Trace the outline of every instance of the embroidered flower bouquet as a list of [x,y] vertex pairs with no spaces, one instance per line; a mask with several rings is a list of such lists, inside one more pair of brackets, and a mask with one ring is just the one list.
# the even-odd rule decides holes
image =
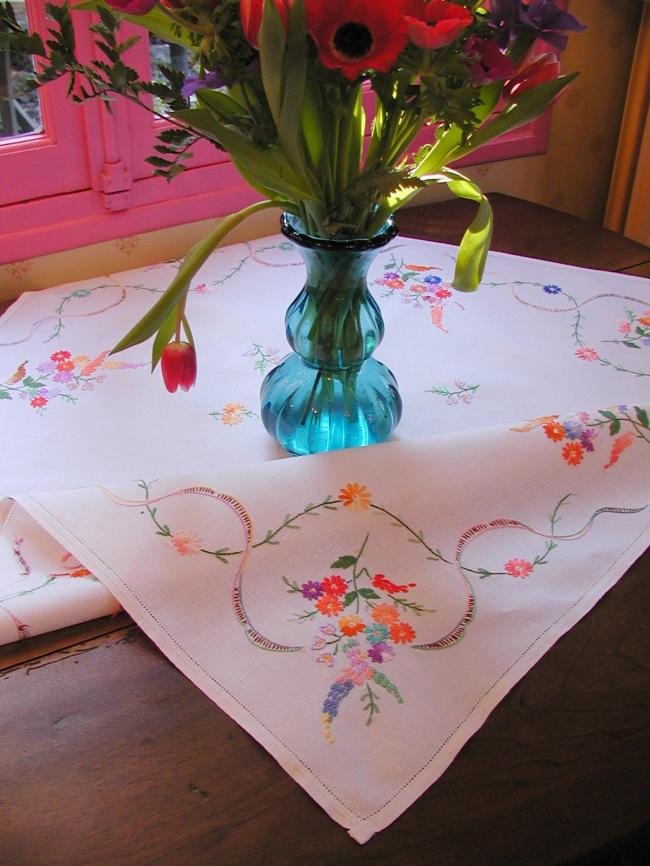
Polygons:
[[[428,184],[445,183],[453,194],[477,203],[476,216],[460,243],[452,287],[464,292],[477,289],[491,239],[492,216],[489,204],[475,183],[448,166],[492,139],[539,116],[575,76],[560,74],[556,53],[566,45],[566,32],[583,27],[551,0],[273,0],[107,0],[108,5],[91,0],[76,7],[100,13],[94,36],[106,59],[85,65],[77,61],[68,7],[48,6],[55,25],[45,46],[39,36],[21,33],[7,6],[0,16],[0,40],[41,57],[39,84],[69,72],[73,99],[111,98],[116,92],[149,108],[152,94],[168,104],[170,127],[163,132],[153,163],[157,172],[170,177],[183,170],[188,147],[200,137],[227,151],[239,173],[264,199],[227,218],[189,252],[168,290],[113,351],[118,351],[153,337],[153,366],[162,358],[163,375],[170,390],[192,386],[196,373],[196,354],[184,308],[190,280],[230,230],[253,212],[272,206],[283,209],[282,231],[301,248],[308,266],[306,285],[287,313],[287,336],[295,352],[268,376],[262,388],[262,414],[266,427],[287,449],[302,453],[384,440],[399,420],[401,405],[393,374],[370,356],[383,336],[383,321],[366,285],[366,273],[374,252],[396,234],[391,216]],[[196,62],[191,77],[163,69],[167,83],[141,81],[125,60],[131,40],[119,41],[118,22],[122,17],[190,50]],[[430,143],[416,148],[413,143],[424,126],[431,126]]]

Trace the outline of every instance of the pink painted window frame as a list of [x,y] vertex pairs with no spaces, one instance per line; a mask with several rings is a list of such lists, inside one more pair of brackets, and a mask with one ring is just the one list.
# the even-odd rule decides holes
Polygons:
[[[75,106],[65,95],[65,82],[57,82],[41,91],[45,130],[44,135],[19,137],[0,144],[0,225],[0,264],[227,214],[260,198],[239,176],[226,154],[201,141],[188,170],[171,182],[152,176],[144,158],[152,152],[156,129],[162,122],[131,104],[115,102],[112,115],[96,102]],[[548,115],[491,143],[457,164],[462,166],[543,153],[546,149],[549,119]],[[80,51],[89,58],[94,48],[87,28],[92,17],[76,13],[75,22]],[[150,71],[147,35],[130,50],[129,62],[145,75]],[[44,27],[43,0],[28,0],[28,9],[36,26]],[[432,136],[432,130],[425,130],[413,146],[419,146]],[[143,31],[131,25],[125,25],[126,36]]]

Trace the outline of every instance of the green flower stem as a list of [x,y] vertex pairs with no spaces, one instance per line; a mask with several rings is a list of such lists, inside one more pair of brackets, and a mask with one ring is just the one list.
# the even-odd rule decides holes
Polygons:
[[360,598],[357,582],[360,575],[363,571],[368,571],[365,569],[357,570],[358,564],[369,538],[369,534],[366,534],[362,544],[356,556],[352,574],[352,581],[356,594],[355,603],[355,613],[359,614],[360,604],[359,598]]

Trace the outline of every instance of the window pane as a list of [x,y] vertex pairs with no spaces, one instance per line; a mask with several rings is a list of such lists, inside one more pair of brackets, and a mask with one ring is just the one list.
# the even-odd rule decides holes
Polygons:
[[[181,72],[185,75],[195,71],[191,58],[191,54],[184,47],[164,41],[154,34],[149,34],[152,75],[152,80],[166,83],[165,77],[158,68],[159,65],[170,67]],[[167,113],[167,106],[158,97],[154,97],[154,109],[163,114]]]
[[[43,126],[38,95],[36,91],[28,92],[25,86],[33,69],[33,64],[30,58],[0,50],[0,138],[11,137],[42,132]],[[25,27],[27,26],[27,14],[24,2],[14,2],[13,6],[18,23]]]

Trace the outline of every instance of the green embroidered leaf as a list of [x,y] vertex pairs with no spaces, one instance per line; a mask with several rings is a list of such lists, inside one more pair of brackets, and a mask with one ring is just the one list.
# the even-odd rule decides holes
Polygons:
[[0,400],[3,399],[12,399],[11,395],[8,391],[4,390],[0,390]]
[[359,595],[365,599],[380,599],[380,596],[373,590],[369,588],[363,588],[359,590]]
[[637,406],[634,406],[635,413],[639,421],[643,427],[647,428],[650,426],[648,414],[646,410],[641,408]]
[[355,591],[351,591],[346,594],[344,601],[344,607],[348,606],[354,602],[357,597],[358,593]]
[[38,389],[44,387],[44,382],[40,380],[36,380],[30,376],[26,376],[22,382],[23,386],[29,388],[34,389]]
[[616,434],[620,431],[621,425],[620,421],[616,418],[609,426],[609,432],[612,436]]
[[338,558],[335,562],[331,564],[330,568],[345,569],[352,567],[357,561],[357,557],[349,555],[345,555]]
[[622,340],[624,341],[621,341],[623,345],[629,348],[637,349],[641,349],[639,345],[631,341],[626,340]]
[[600,413],[602,416],[611,420],[616,420],[616,417],[614,413],[608,410],[600,410]]

